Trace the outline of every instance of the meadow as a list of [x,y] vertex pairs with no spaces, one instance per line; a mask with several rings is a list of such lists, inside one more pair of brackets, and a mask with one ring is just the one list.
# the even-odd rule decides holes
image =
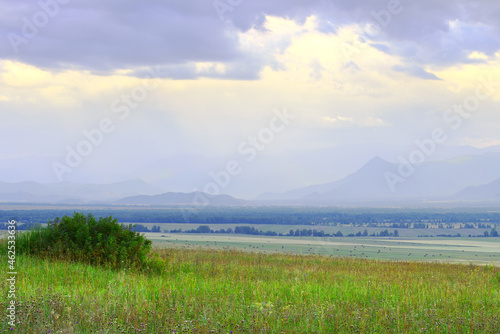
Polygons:
[[[228,249],[205,249],[200,246],[187,249],[183,247],[154,248],[153,253],[164,261],[164,270],[160,273],[150,273],[133,270],[114,270],[78,263],[19,256],[16,264],[18,273],[17,292],[17,323],[13,330],[3,320],[1,332],[23,333],[262,333],[500,333],[500,267],[488,265],[481,266],[430,262],[369,260],[356,258],[276,253],[271,254]],[[0,284],[1,291],[7,292],[7,283],[4,279]],[[3,297],[0,305],[5,311],[7,299]]]
[[[0,327],[1,332],[21,333],[264,333],[500,333],[500,238],[437,237],[441,234],[482,234],[482,229],[444,228],[401,228],[398,237],[308,237],[207,233],[144,233],[145,237],[153,242],[147,267],[126,266],[76,262],[79,257],[58,256],[56,251],[50,259],[25,254],[16,256],[16,326],[10,326],[5,316]],[[388,226],[359,226],[338,224],[313,226],[330,234],[340,230],[345,235],[367,229],[370,234],[383,232]],[[257,229],[285,234],[290,230],[311,228],[311,225],[254,224]],[[199,224],[161,224],[161,230],[197,228]],[[9,283],[4,279],[0,284],[3,296],[0,307],[7,309]],[[9,271],[4,242],[0,241],[1,257],[5,272]],[[92,226],[87,218],[75,214],[72,221]],[[213,224],[213,229],[243,226],[248,224]],[[17,240],[21,246],[25,232],[18,230]],[[92,255],[97,251],[90,244],[84,243]],[[110,254],[109,250],[99,253],[102,258]],[[69,243],[65,236],[58,247]],[[112,238],[105,238],[110,245],[115,244]],[[145,223],[150,229],[156,223]]]

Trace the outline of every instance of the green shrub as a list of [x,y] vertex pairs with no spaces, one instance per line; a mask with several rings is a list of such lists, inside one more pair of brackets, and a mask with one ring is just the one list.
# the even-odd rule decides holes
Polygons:
[[27,254],[50,258],[84,262],[89,264],[102,265],[108,265],[114,268],[122,268],[134,266],[146,267],[148,260],[148,254],[151,248],[151,242],[138,232],[132,230],[133,226],[123,226],[110,216],[97,219],[90,214],[74,213],[73,217],[66,216],[49,221],[48,227],[37,227],[25,233],[17,235],[17,249],[19,254]]

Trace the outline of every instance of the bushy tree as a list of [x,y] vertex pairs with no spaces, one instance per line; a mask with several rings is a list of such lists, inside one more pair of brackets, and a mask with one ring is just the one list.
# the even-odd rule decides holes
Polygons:
[[211,230],[209,226],[205,225],[200,225],[196,230],[197,233],[211,233]]
[[20,254],[27,254],[50,258],[84,262],[89,264],[104,265],[109,265],[115,268],[129,267],[133,265],[145,266],[147,262],[147,256],[151,248],[151,242],[138,232],[134,231],[132,225],[124,226],[110,216],[97,219],[91,214],[74,213],[73,217],[65,216],[49,221],[47,227],[38,227],[18,237],[18,250]]

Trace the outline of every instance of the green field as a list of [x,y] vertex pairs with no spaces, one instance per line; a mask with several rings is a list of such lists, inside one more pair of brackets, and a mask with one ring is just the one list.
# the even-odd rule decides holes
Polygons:
[[348,238],[288,237],[274,237],[243,235],[209,234],[190,234],[146,233],[147,238],[153,241],[153,246],[160,248],[171,247],[189,249],[226,249],[270,253],[314,254],[338,257],[352,257],[357,258],[411,261],[459,262],[466,263],[487,264],[500,267],[500,238],[419,238],[415,239],[405,238],[372,238],[368,237],[358,238],[352,237]]
[[[500,333],[500,271],[499,267],[433,263],[382,261],[347,258],[333,258],[316,255],[265,254],[228,250],[167,248],[154,250],[167,264],[162,274],[148,274],[131,271],[116,271],[79,264],[22,257],[17,258],[18,283],[16,313],[18,322],[12,331],[4,320],[1,328],[3,332],[18,333],[263,333]],[[7,284],[4,279],[0,285],[3,292],[7,290]],[[0,306],[5,310],[7,300],[3,298]]]

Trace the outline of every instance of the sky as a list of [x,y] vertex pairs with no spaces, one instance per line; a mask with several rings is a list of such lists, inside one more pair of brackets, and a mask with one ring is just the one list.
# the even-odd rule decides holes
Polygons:
[[432,140],[436,130],[441,130],[446,139],[444,147],[467,145],[479,148],[500,144],[500,3],[495,1],[327,0],[219,0],[167,0],[163,1],[85,0],[0,0],[0,160],[4,164],[14,161],[34,161],[31,172],[20,177],[0,175],[2,181],[39,180],[54,182],[79,179],[109,181],[123,169],[129,171],[159,160],[179,156],[225,157],[238,155],[249,164],[254,156],[282,155],[359,145],[382,148],[397,144],[409,153],[417,147],[416,141]]

